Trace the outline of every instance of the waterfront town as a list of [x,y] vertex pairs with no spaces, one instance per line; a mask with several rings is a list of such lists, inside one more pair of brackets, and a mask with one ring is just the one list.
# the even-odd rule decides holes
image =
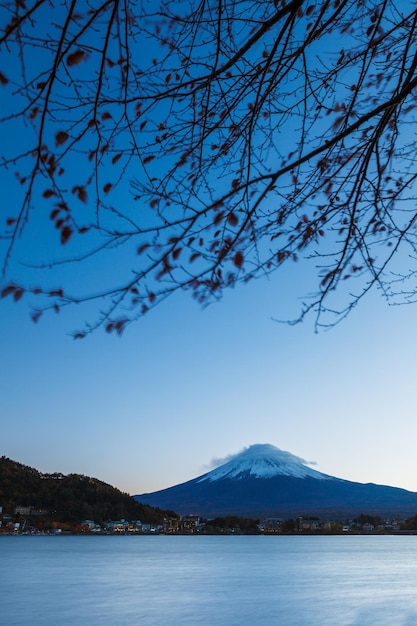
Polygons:
[[362,514],[356,518],[342,521],[324,521],[317,517],[299,516],[294,519],[282,519],[277,517],[255,520],[230,516],[206,519],[196,515],[186,515],[174,517],[164,517],[162,524],[150,523],[143,523],[139,520],[111,520],[99,523],[90,519],[81,520],[77,523],[62,523],[58,521],[51,521],[51,511],[30,506],[16,506],[12,512],[4,512],[0,505],[0,534],[13,535],[50,535],[73,534],[108,535],[152,535],[163,534],[167,535],[224,534],[262,534],[266,535],[295,534],[410,534],[417,533],[416,517],[407,519],[399,518],[392,519]]

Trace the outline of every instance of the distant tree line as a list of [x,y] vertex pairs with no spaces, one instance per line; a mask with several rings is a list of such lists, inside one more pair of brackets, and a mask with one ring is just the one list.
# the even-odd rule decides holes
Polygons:
[[259,534],[259,519],[245,518],[232,515],[233,516],[218,517],[208,520],[204,527],[204,532],[209,533],[219,534],[235,532],[245,534]]
[[417,531],[417,514],[405,520],[405,521],[402,526],[402,529],[408,531]]

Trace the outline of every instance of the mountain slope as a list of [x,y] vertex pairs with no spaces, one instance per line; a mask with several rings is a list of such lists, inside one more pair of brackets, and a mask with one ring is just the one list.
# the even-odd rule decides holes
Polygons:
[[98,522],[121,518],[134,519],[139,519],[143,522],[162,522],[164,512],[138,502],[131,496],[97,479],[77,474],[64,475],[60,473],[44,474],[35,469],[2,456],[0,460],[0,504],[5,512],[11,513],[16,506],[29,506],[50,511],[53,519],[63,522],[79,522],[83,519],[89,518]]
[[171,508],[182,514],[193,513],[208,517],[230,514],[251,517],[290,517],[299,515],[354,516],[362,512],[381,515],[414,515],[417,511],[417,493],[393,487],[352,482],[326,475],[309,467],[304,460],[268,444],[257,444],[236,455],[219,467],[188,482],[155,492],[134,496],[138,501],[163,508]]

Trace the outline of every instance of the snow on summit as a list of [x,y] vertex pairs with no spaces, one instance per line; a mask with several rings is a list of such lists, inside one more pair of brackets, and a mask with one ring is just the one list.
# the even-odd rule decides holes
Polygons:
[[312,478],[320,480],[328,480],[333,478],[307,466],[307,461],[280,449],[270,444],[255,444],[245,449],[241,452],[228,458],[227,462],[201,477],[197,482],[210,481],[215,481],[221,479],[240,479],[249,475],[255,478],[270,478],[276,476],[286,476],[298,478]]

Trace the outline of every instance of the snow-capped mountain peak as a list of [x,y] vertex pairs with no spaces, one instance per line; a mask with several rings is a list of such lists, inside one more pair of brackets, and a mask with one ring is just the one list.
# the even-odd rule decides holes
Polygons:
[[307,461],[288,452],[280,449],[270,444],[255,444],[245,449],[241,452],[228,458],[220,466],[199,478],[198,482],[208,481],[212,482],[222,479],[240,479],[244,477],[261,478],[270,478],[276,476],[285,476],[297,478],[313,478],[319,480],[330,480],[332,477],[315,470],[307,466]]

